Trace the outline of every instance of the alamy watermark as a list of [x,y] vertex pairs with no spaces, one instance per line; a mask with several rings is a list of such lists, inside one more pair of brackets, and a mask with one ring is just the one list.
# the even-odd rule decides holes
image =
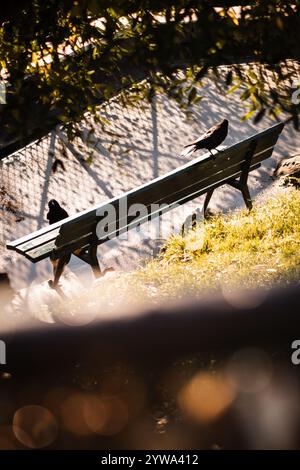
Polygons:
[[[127,197],[124,197],[114,203],[109,203],[104,206],[97,209],[96,214],[99,220],[96,229],[96,233],[98,240],[109,240],[111,239],[128,240],[128,231],[134,231],[146,239],[149,237],[149,229],[151,230],[153,238],[160,239],[167,238],[170,234],[170,229],[174,233],[174,227],[179,225],[177,220],[182,217],[184,221],[179,228],[184,233],[188,231],[191,227],[190,217],[184,218],[184,207],[178,203],[170,204],[161,204],[155,203],[148,205],[137,203],[132,204],[128,206]],[[203,220],[203,214],[198,209],[194,215],[192,223],[194,224]],[[181,212],[179,217],[178,208]],[[168,217],[165,216],[168,212]]]
[[6,85],[4,81],[0,79],[0,104],[6,104]]
[[5,365],[6,363],[6,343],[2,340],[0,340],[0,365]]
[[300,104],[300,81],[298,80],[299,81],[294,80],[292,84],[292,87],[294,90],[292,94],[292,98],[291,99],[293,104],[297,105]]
[[298,339],[297,339],[292,342],[291,347],[294,350],[291,356],[291,361],[293,365],[299,365],[300,363],[300,340]]

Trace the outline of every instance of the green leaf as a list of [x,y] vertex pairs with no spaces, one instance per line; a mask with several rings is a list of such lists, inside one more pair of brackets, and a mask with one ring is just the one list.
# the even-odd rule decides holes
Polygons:
[[193,102],[197,95],[197,90],[194,86],[189,93],[188,96],[188,102],[189,104]]
[[237,90],[241,85],[241,83],[238,83],[236,84],[230,88],[227,92],[227,94],[231,94]]
[[244,122],[245,121],[252,117],[256,111],[257,110],[253,109],[252,110],[247,113],[247,114],[243,116],[241,120]]
[[256,115],[253,121],[254,121],[255,124],[261,121],[262,118],[264,117],[266,110],[265,108],[262,108]]

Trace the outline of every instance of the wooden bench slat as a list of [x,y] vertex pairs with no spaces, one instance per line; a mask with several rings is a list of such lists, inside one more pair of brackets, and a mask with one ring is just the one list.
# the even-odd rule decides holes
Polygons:
[[43,259],[47,258],[51,252],[55,249],[55,240],[51,241],[31,250],[21,253],[23,254],[30,260],[34,262],[40,261]]
[[56,239],[59,233],[60,228],[58,228],[54,230],[45,234],[41,235],[38,237],[33,239],[17,245],[15,249],[16,249],[17,252],[21,253],[29,251],[45,243],[52,241]]
[[16,240],[7,242],[6,244],[6,248],[14,250],[19,246],[23,244],[28,243],[39,238],[40,236],[47,235],[48,233],[49,238],[52,238],[51,233],[57,230],[57,234],[62,224],[62,221],[60,221],[56,223],[43,228],[22,237]]

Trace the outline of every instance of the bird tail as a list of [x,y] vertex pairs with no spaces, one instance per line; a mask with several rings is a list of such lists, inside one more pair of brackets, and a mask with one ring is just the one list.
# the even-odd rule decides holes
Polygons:
[[195,144],[191,144],[186,146],[185,146],[180,155],[182,157],[186,158],[193,154],[196,150],[197,148]]

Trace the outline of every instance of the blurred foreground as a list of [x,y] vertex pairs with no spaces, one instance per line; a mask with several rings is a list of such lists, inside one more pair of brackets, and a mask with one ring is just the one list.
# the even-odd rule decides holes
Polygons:
[[42,323],[36,320],[26,329],[12,329],[0,335],[7,348],[6,365],[0,365],[0,449],[48,448],[53,449],[156,449],[300,448],[300,367],[292,364],[292,342],[300,337],[299,304],[300,299],[299,284],[275,290],[236,291],[226,296],[222,294],[209,298],[141,309],[124,307],[123,315],[98,317],[79,322]]

